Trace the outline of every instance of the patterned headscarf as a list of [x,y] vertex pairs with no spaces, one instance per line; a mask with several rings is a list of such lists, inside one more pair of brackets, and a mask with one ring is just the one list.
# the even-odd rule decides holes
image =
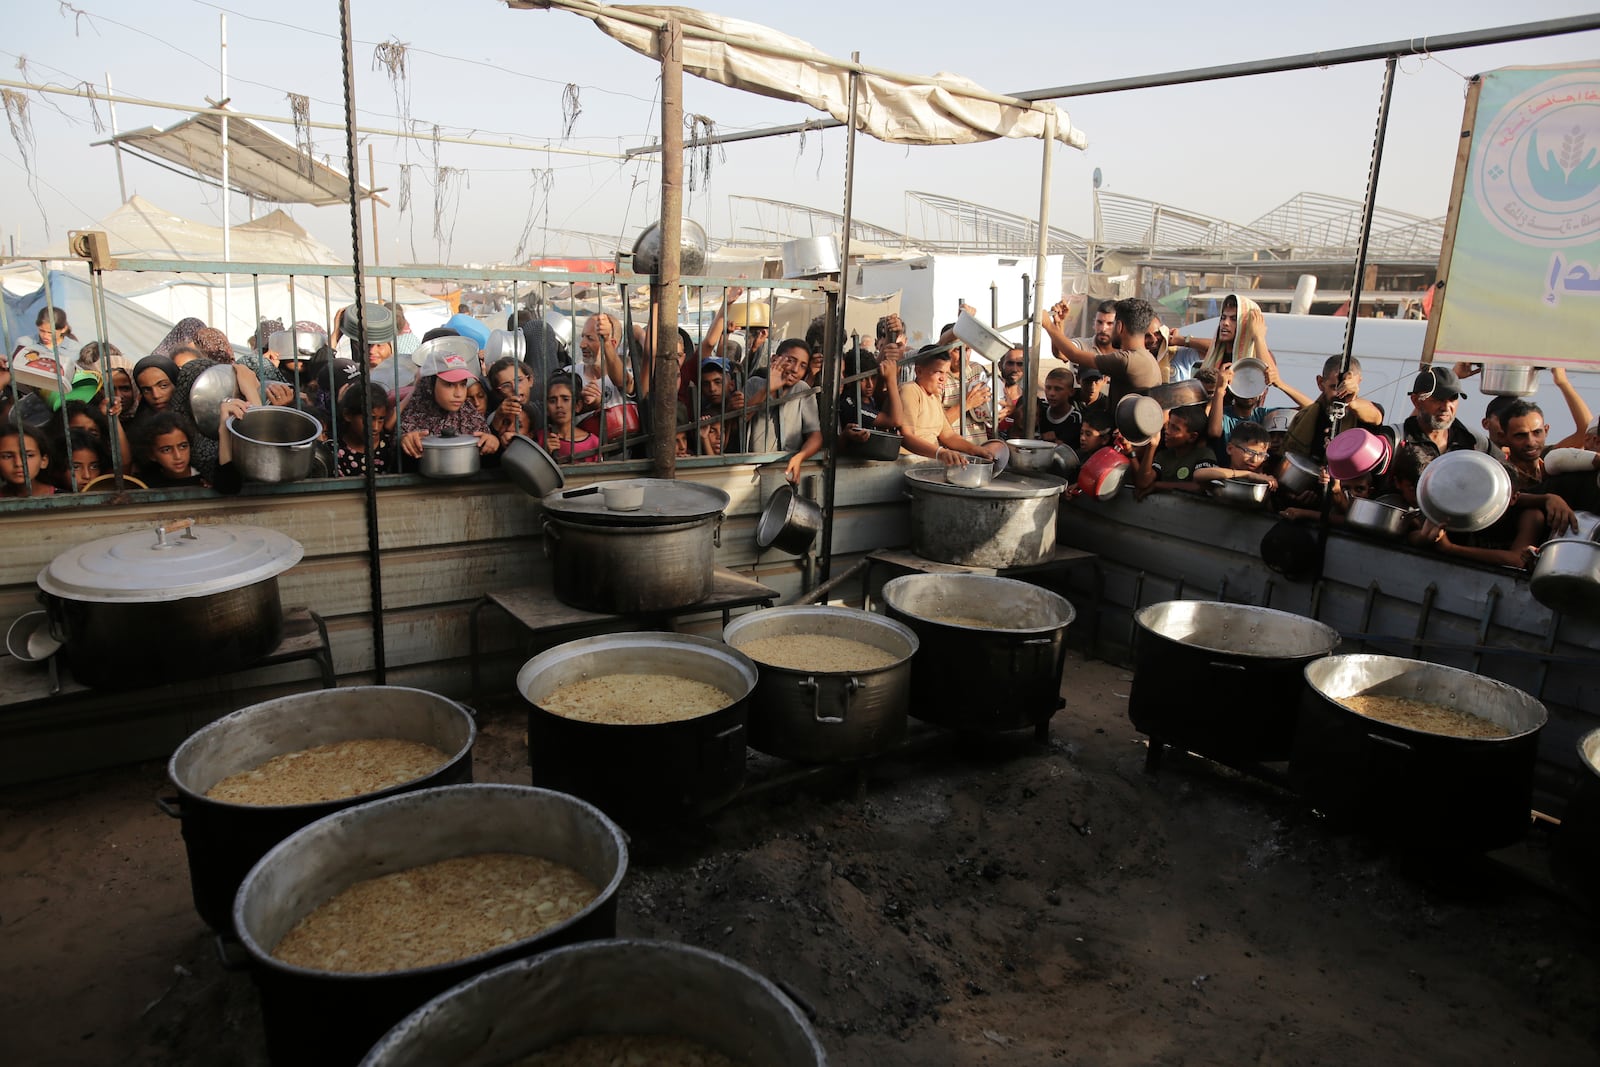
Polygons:
[[437,376],[430,375],[419,379],[413,392],[402,413],[400,424],[401,435],[416,432],[431,435],[455,434],[459,435],[489,433],[486,417],[467,401],[456,412],[447,412],[438,405],[434,395]]
[[278,318],[260,319],[256,332],[249,339],[250,346],[257,352],[265,351],[272,335],[284,329],[283,321]]
[[205,357],[219,363],[235,363],[233,349],[226,336],[221,330],[205,326],[196,332],[195,345]]
[[195,345],[199,330],[206,328],[206,324],[198,318],[188,317],[179,321],[150,354],[169,358],[176,349],[185,345]]

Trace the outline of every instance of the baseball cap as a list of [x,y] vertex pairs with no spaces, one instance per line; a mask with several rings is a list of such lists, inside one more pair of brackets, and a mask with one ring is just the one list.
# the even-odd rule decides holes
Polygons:
[[1447,367],[1435,367],[1430,365],[1423,368],[1415,377],[1411,391],[1414,396],[1431,397],[1441,400],[1457,399],[1464,395],[1459,381],[1453,371]]
[[1286,433],[1289,429],[1296,411],[1289,408],[1281,408],[1268,411],[1265,421],[1265,427],[1268,433]]
[[359,312],[354,304],[346,308],[341,314],[341,332],[346,335],[354,336],[358,317],[364,319],[365,329],[365,341],[368,345],[394,342],[396,338],[396,325],[393,313],[383,304],[369,302],[362,304]]
[[726,374],[727,364],[721,357],[707,357],[702,360],[700,366],[700,373],[703,374],[709,369],[714,369]]
[[1105,374],[1098,369],[1093,367],[1073,366],[1078,384],[1087,384],[1105,378]]
[[475,342],[468,338],[457,336],[449,336],[423,342],[415,355],[422,357],[418,361],[418,377],[436,376],[448,382],[459,382],[469,380],[477,375],[478,351]]

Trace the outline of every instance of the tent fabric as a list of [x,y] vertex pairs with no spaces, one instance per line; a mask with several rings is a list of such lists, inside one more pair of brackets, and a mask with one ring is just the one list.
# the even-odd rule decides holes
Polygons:
[[[190,220],[136,195],[108,215],[84,228],[106,232],[112,257],[152,258],[215,262],[223,260],[223,232],[221,227]],[[239,262],[342,264],[349,260],[324,246],[281,211],[274,211],[265,217],[231,227],[229,238],[231,260]],[[45,249],[26,253],[23,258],[72,258],[64,240]]]
[[[654,5],[616,5],[605,8],[583,0],[534,0],[532,6],[558,8],[591,18],[602,31],[637,52],[656,58],[656,30],[608,12],[626,13],[659,24],[671,19],[684,26],[683,69],[708,80],[768,97],[806,104],[847,123],[851,81],[848,66],[804,41],[759,24],[683,7]],[[972,80],[942,72],[933,76],[934,85],[920,84],[924,80],[879,71],[858,77],[858,128],[879,140],[899,145],[963,144],[999,138],[1042,138],[1046,131],[1046,111],[1056,111],[1056,139],[1071,147],[1086,148],[1087,140],[1061,109],[1049,104],[1009,105],[968,95],[969,91],[985,92]]]
[[[292,144],[246,118],[228,116],[228,182],[233,189],[268,203],[304,203],[318,207],[349,202],[350,182],[345,173],[313,159]],[[151,127],[120,133],[107,142],[144,152],[220,182],[222,175],[221,115],[198,113],[164,130]],[[364,199],[372,195],[372,191],[357,184],[357,194]]]

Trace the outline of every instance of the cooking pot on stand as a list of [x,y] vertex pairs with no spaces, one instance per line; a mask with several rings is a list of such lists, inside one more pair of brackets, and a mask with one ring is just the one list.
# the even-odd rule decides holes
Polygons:
[[1060,692],[1065,659],[1065,632],[1076,616],[1072,603],[1056,593],[1020,581],[980,575],[906,575],[884,584],[882,595],[889,617],[905,624],[920,642],[912,662],[910,715],[953,729],[992,731],[1034,727],[1042,732],[1062,704]]
[[63,641],[62,658],[77,681],[91,687],[126,688],[218,675],[250,665],[275,649],[282,637],[283,614],[276,577],[302,559],[303,547],[288,536],[264,527],[225,524],[197,526],[192,518],[92,541],[61,553],[37,575],[54,635]]
[[1054,557],[1058,503],[1065,481],[1048,475],[1006,473],[980,489],[947,484],[943,466],[923,466],[906,471],[906,484],[910,497],[911,542],[913,551],[924,558],[957,565],[1002,568],[1037,564]]
[[[1291,782],[1308,802],[1332,818],[1348,821],[1375,835],[1406,838],[1425,848],[1447,851],[1495,849],[1520,839],[1529,825],[1533,777],[1540,731],[1548,719],[1544,705],[1527,693],[1499,681],[1438,664],[1380,655],[1346,655],[1326,657],[1305,667],[1306,684],[1290,764]],[[1364,694],[1397,696],[1439,704],[1493,721],[1510,732],[1503,738],[1468,738],[1421,731],[1365,716],[1339,703],[1342,698]]]
[[[330,815],[296,832],[272,848],[245,877],[233,907],[234,926],[249,957],[260,998],[268,1056],[275,1065],[352,1064],[405,1015],[460,982],[502,964],[566,944],[615,936],[618,890],[627,869],[628,849],[620,830],[596,808],[573,797],[524,785],[450,785],[376,800]],[[545,858],[575,869],[600,890],[597,896],[573,916],[535,934],[462,959],[424,967],[368,973],[337,972],[282,963],[270,954],[289,930],[314,909],[358,882],[448,859],[494,852],[517,853]]]
[[[291,833],[327,815],[386,796],[472,780],[472,751],[477,732],[471,716],[459,705],[439,695],[406,687],[356,686],[296,694],[246,707],[207,725],[183,742],[168,762],[168,775],[179,795],[159,802],[163,811],[181,821],[195,909],[212,930],[231,932],[233,900],[242,880],[267,851]],[[334,800],[290,805],[253,805],[213,799],[205,794],[224,778],[255,768],[277,756],[336,742],[375,738],[415,741],[431,745],[450,756],[444,764],[418,778],[372,792]]]
[[853,608],[820,606],[784,606],[752,612],[737,619],[724,629],[723,640],[735,649],[758,639],[823,635],[861,642],[897,657],[889,666],[842,671],[822,662],[804,669],[774,666],[756,659],[759,678],[752,701],[749,729],[751,747],[781,758],[811,763],[863,758],[885,751],[904,735],[910,691],[911,661],[918,648],[918,638],[908,627],[879,615]]
[[284,483],[302,480],[312,473],[323,428],[319,420],[307,413],[293,408],[272,406],[251,408],[242,415],[228,418],[224,430],[229,436],[233,462],[246,479],[266,483]]
[[679,1037],[711,1047],[739,1063],[775,1067],[823,1067],[827,1059],[812,1027],[794,1003],[771,982],[738,962],[697,947],[661,941],[618,939],[570,946],[499,967],[440,995],[402,1021],[371,1050],[361,1067],[488,1067],[524,1061],[530,1055],[575,1035],[631,1034]]
[[[528,703],[529,757],[533,784],[582,796],[628,828],[649,827],[710,813],[736,795],[744,781],[749,697],[758,680],[757,668],[749,658],[717,641],[685,634],[642,632],[611,634],[574,641],[552,648],[528,661],[518,673],[517,689]],[[627,673],[670,675],[707,683],[728,694],[727,705],[691,719],[660,723],[626,724],[581,721],[548,711],[541,702],[560,687],[586,678]]]
[[1290,753],[1306,665],[1334,651],[1340,635],[1329,626],[1292,613],[1248,605],[1203,601],[1175,600],[1148,605],[1134,613],[1134,674],[1127,705],[1132,726],[1149,736],[1153,755],[1165,743],[1222,761],[1249,763],[1287,759]]
[[643,614],[676,610],[706,599],[712,591],[715,549],[720,546],[720,528],[729,495],[712,487],[665,479],[632,479],[628,483],[644,486],[644,504],[635,512],[610,511],[594,486],[548,493],[541,502],[544,509],[545,550],[553,562],[553,592],[561,602],[580,609],[613,614]]
[[841,273],[840,252],[835,237],[830,234],[792,240],[782,243],[781,254],[785,279],[806,278]]

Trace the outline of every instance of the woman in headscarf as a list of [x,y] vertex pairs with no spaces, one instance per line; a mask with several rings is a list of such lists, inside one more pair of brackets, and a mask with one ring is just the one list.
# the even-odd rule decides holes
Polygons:
[[152,351],[152,355],[170,358],[175,350],[186,345],[193,346],[199,330],[206,328],[206,324],[198,318],[189,317],[181,320],[171,329],[167,335]]
[[171,407],[180,370],[171,359],[161,355],[149,355],[135,363],[132,374],[139,401],[134,420],[135,425],[141,424],[158,413]]

